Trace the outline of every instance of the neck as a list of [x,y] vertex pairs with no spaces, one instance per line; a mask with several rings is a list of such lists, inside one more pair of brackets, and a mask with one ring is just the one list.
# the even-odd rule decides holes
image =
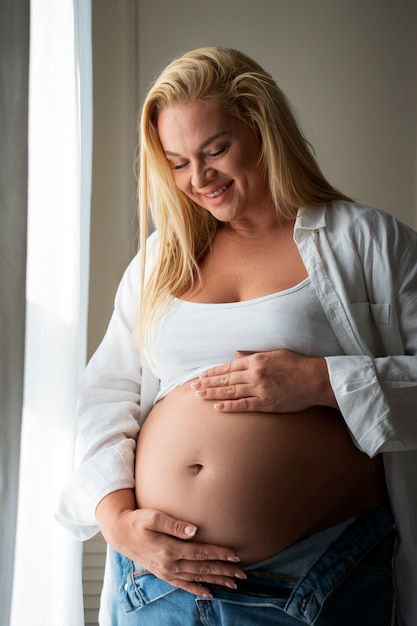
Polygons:
[[289,229],[293,229],[295,218],[291,219],[285,219],[276,214],[265,220],[238,220],[229,223],[225,223],[222,228],[224,235],[231,239],[238,240],[263,240],[267,237],[274,236],[283,232]]

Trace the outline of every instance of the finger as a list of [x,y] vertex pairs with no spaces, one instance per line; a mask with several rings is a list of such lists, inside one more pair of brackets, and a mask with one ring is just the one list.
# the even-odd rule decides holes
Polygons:
[[[207,568],[203,570],[208,573],[213,573],[215,567],[216,573],[219,573],[219,567],[221,567],[223,573],[229,572],[234,566],[229,564],[236,564],[240,563],[240,559],[234,550],[223,546],[217,546],[212,544],[193,542],[192,543],[182,544],[182,550],[177,559],[179,565],[182,563],[188,565],[191,569],[186,570],[192,573],[200,572],[202,568]],[[183,565],[182,569],[186,569]]]
[[201,374],[200,374],[199,378],[200,380],[204,378],[210,377],[210,378],[228,374],[231,370],[231,362],[228,362],[224,364],[213,368],[210,368]]
[[239,572],[232,576],[225,576],[215,575],[201,574],[190,575],[184,576],[186,582],[196,582],[200,584],[208,584],[219,585],[227,587],[237,589],[237,581],[247,577],[244,574]]
[[200,375],[200,379],[209,377],[209,378],[226,375],[230,374],[230,373],[242,370],[246,368],[245,358],[238,358],[222,365],[210,368],[204,372]]
[[[234,551],[225,548],[200,543],[196,551],[190,549],[193,544],[186,543],[183,547],[183,552],[187,554],[186,558],[181,558],[178,550],[174,550],[175,554],[167,547],[158,554],[157,563],[153,562],[147,568],[160,578],[169,582],[176,580],[191,582],[208,582],[214,584],[226,585],[237,578],[241,579],[246,578],[244,571],[239,562],[239,558]],[[219,555],[218,559],[211,558],[215,554]]]
[[[207,377],[203,377],[192,383],[191,387],[196,390],[207,389],[214,389],[234,387],[238,385],[244,386],[249,384],[247,369],[243,369],[216,376]],[[233,390],[225,391],[227,397],[233,396],[235,392]],[[245,389],[244,393],[248,394],[248,389]]]
[[207,400],[219,400],[236,399],[247,395],[243,385],[230,385],[225,387],[216,387],[197,390],[196,393],[197,396],[205,398]]
[[142,514],[146,516],[145,525],[148,530],[163,534],[164,535],[170,535],[185,540],[194,538],[198,528],[192,523],[174,518],[167,514],[160,511],[150,510],[142,510]]
[[214,562],[210,561],[198,563],[194,561],[192,562],[184,562],[178,565],[186,570],[180,572],[176,575],[176,579],[182,581],[193,582],[219,585],[234,589],[237,587],[237,580],[247,579],[246,574],[242,568],[236,565],[226,564],[223,562]]
[[180,573],[175,575],[184,580],[199,582],[203,582],[219,584],[225,584],[230,580],[247,578],[243,568],[237,564],[227,563],[223,561],[206,561],[202,562],[194,561],[184,561],[176,563]]
[[192,594],[198,596],[204,597],[212,600],[213,596],[210,590],[206,587],[198,583],[191,582],[187,582],[180,579],[175,579],[171,580],[167,580],[170,584],[176,587]]
[[235,400],[222,400],[213,404],[215,410],[227,413],[240,412],[249,412],[262,411],[262,406],[258,398],[242,398]]
[[185,580],[181,579],[183,583],[197,583],[201,585],[207,584],[208,585],[217,585],[225,587],[232,589],[236,589],[238,580],[247,576],[239,573],[239,575],[227,577],[229,576],[202,575],[196,574]]
[[168,582],[173,585],[195,595],[203,596],[207,598],[211,598],[213,597],[209,588],[204,585],[206,584],[211,585],[218,585],[232,589],[237,589],[237,583],[236,578],[241,579],[247,578],[246,574],[242,570],[242,573],[235,577],[231,577],[207,576],[208,580],[203,576],[200,583],[198,574],[190,581],[179,578],[169,580]]
[[275,398],[261,399],[258,397],[245,397],[234,400],[222,400],[215,402],[213,406],[215,410],[227,413],[240,412],[254,412],[269,413],[271,412],[278,413],[283,410]]

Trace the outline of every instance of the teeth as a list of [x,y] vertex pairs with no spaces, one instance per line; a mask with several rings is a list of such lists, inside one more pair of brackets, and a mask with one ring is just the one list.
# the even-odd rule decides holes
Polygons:
[[230,183],[228,183],[216,191],[212,193],[208,194],[206,194],[208,198],[213,198],[217,197],[223,193],[228,187]]

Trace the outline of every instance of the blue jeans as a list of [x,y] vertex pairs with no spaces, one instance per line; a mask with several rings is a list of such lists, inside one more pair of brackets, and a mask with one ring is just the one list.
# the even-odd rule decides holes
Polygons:
[[237,580],[237,590],[210,585],[213,599],[206,599],[178,589],[159,579],[117,552],[112,551],[112,562],[115,585],[113,596],[112,626],[251,626],[300,626],[304,624],[320,626],[388,626],[392,624],[393,598],[392,564],[396,536],[390,507],[384,505],[355,518],[325,550],[306,567],[303,575],[297,576],[280,571],[247,568],[247,580]]

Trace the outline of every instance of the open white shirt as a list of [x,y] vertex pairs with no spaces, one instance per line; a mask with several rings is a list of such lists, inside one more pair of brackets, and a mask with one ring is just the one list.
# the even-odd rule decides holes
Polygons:
[[[370,456],[383,452],[388,488],[400,538],[395,564],[400,626],[417,625],[417,234],[384,212],[347,202],[334,202],[325,206],[299,210],[294,230],[294,239],[328,320],[345,354],[326,358],[332,387],[342,414],[357,446]],[[103,341],[84,372],[80,384],[76,468],[64,487],[56,519],[81,540],[88,539],[99,531],[94,510],[102,498],[115,490],[134,487],[134,457],[137,434],[159,391],[159,383],[148,368],[142,368],[132,341],[132,333],[138,309],[139,262],[136,256],[127,269],[118,290],[114,312]],[[101,612],[101,625],[107,626],[106,602],[108,598],[106,591]],[[151,244],[157,244],[157,233],[151,235]]]

